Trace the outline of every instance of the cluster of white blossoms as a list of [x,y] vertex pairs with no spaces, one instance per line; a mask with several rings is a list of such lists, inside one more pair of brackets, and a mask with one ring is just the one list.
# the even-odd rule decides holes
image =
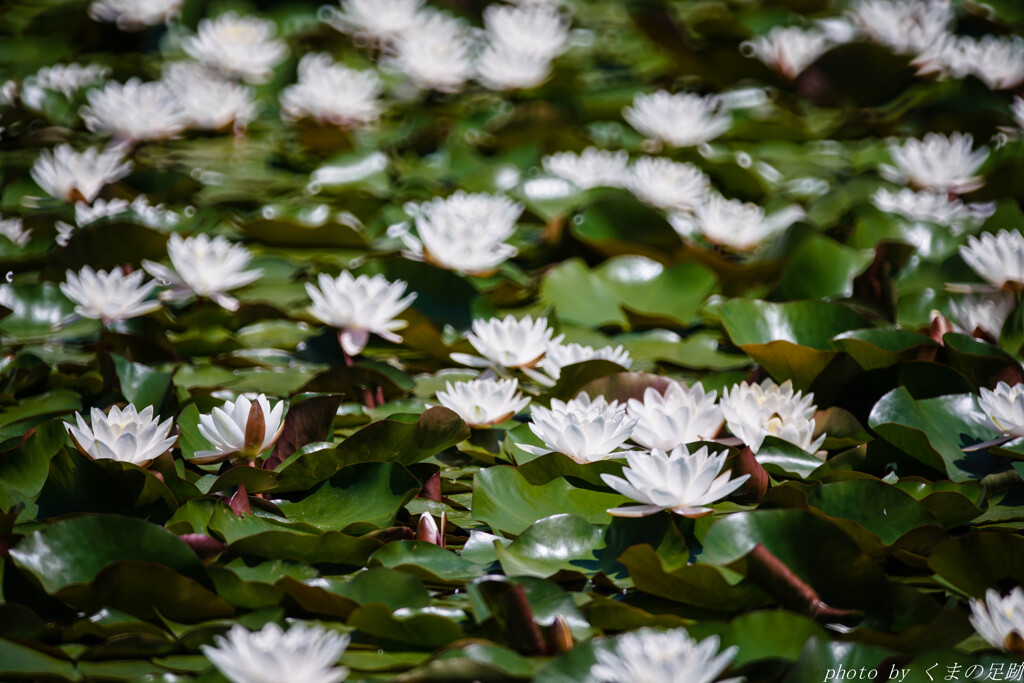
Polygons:
[[89,14],[96,21],[116,24],[119,29],[126,31],[138,31],[146,27],[165,23],[178,15],[185,0],[94,0],[89,7]]
[[540,85],[550,77],[552,60],[564,51],[567,43],[569,21],[556,8],[546,5],[526,5],[522,6],[491,4],[484,11],[486,43],[476,60],[477,79],[486,87],[496,90],[509,90],[531,88]]
[[969,292],[959,299],[951,299],[950,307],[953,318],[963,332],[992,343],[998,343],[1001,331],[1007,319],[1017,306],[1016,293],[1024,289],[1024,235],[1016,231],[1000,230],[997,234],[987,233],[967,236],[967,244],[959,246],[960,256],[988,285],[946,284],[950,291]]
[[945,35],[953,18],[953,11],[949,0],[857,0],[849,10],[849,16],[853,23],[870,39],[889,48],[895,53],[916,55],[926,50]]
[[202,652],[231,683],[338,683],[347,677],[349,670],[336,664],[350,642],[350,636],[325,629],[321,626],[309,626],[299,623],[292,624],[286,631],[272,621],[258,631],[250,631],[237,623],[225,636],[214,637],[215,646],[202,645]]
[[946,34],[915,58],[913,62],[921,75],[938,74],[945,77],[962,78],[969,75],[977,77],[991,89],[1000,90],[1012,89],[1024,82],[1024,41],[1018,36],[1004,38],[988,35],[978,38]]
[[[178,438],[172,434],[173,419],[161,421],[150,405],[140,411],[131,403],[124,407],[113,406],[105,413],[97,408],[92,408],[88,424],[80,413],[76,413],[76,424],[64,423],[79,452],[91,459],[120,461],[146,468],[154,459],[171,450]],[[211,444],[212,449],[195,452],[194,462],[201,464],[218,462],[229,459],[250,461],[267,452],[276,442],[284,428],[285,402],[279,401],[272,408],[266,396],[261,394],[252,398],[241,396],[199,416],[198,432]]]
[[[649,628],[645,628],[622,634],[614,639],[615,647],[613,652],[595,648],[596,663],[590,668],[588,680],[604,683],[638,683],[642,681],[685,681],[689,683],[712,683],[727,669],[739,650],[735,645],[719,652],[720,640],[718,636],[710,636],[699,642],[694,639],[683,629],[660,631]],[[742,678],[722,679],[719,683],[742,683]]]
[[407,250],[407,256],[430,263],[438,267],[468,274],[488,274],[494,272],[502,263],[516,254],[518,250],[505,242],[515,231],[517,221],[523,210],[524,206],[501,195],[483,193],[471,194],[460,190],[446,198],[438,197],[418,205],[410,204],[406,206],[406,213],[412,216],[415,227],[415,235],[408,224],[399,224],[389,228],[389,235],[400,237]]
[[881,211],[899,216],[913,223],[925,222],[948,228],[955,235],[962,234],[967,228],[975,228],[995,212],[995,203],[974,203],[966,204],[955,196],[951,197],[949,192],[937,189],[926,189],[917,191],[906,187],[895,192],[885,188],[879,188],[871,198],[872,204]]
[[47,93],[56,93],[67,99],[71,99],[80,89],[103,80],[108,77],[111,68],[96,64],[82,65],[74,63],[71,64],[58,64],[42,68],[34,74],[25,78],[21,85],[21,101],[31,109],[39,110],[43,108]]
[[809,453],[818,452],[826,437],[825,433],[814,437],[816,426],[814,416],[817,411],[813,393],[804,394],[794,390],[789,380],[780,385],[768,378],[758,384],[740,383],[724,391],[721,402],[722,413],[731,432],[755,453],[759,451],[766,437],[771,436],[788,442]]

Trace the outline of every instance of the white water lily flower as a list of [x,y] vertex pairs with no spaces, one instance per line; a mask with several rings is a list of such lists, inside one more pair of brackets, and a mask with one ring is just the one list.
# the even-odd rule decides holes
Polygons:
[[379,100],[382,90],[382,84],[374,71],[358,71],[334,62],[328,54],[306,54],[298,65],[298,83],[284,89],[280,96],[282,114],[287,119],[296,120],[308,117],[315,120],[347,128],[372,123],[379,118],[382,108]]
[[491,41],[496,47],[504,48],[507,53],[516,52],[532,55],[544,61],[548,61],[559,55],[565,48],[568,38],[569,24],[565,17],[553,8],[544,6],[519,6],[492,4],[486,7],[483,14],[484,24]]
[[798,27],[774,27],[768,33],[741,44],[741,52],[746,56],[755,57],[790,80],[796,79],[804,70],[835,45],[826,34],[816,29],[805,29]]
[[894,145],[888,148],[896,167],[882,165],[882,175],[894,182],[907,183],[917,189],[929,189],[960,193],[972,191],[984,185],[984,178],[976,174],[988,157],[989,151],[985,147],[972,151],[973,139],[970,134],[954,133],[950,136],[928,132],[922,140],[908,139],[901,145]]
[[246,285],[260,278],[264,272],[260,269],[245,271],[253,255],[242,245],[234,244],[223,236],[212,238],[204,234],[187,238],[175,233],[170,238],[167,245],[167,252],[172,264],[171,268],[145,259],[142,263],[143,268],[159,281],[172,287],[167,298],[181,298],[193,294],[211,299],[226,310],[234,311],[238,309],[239,302],[225,293]]
[[984,387],[980,388],[979,404],[996,428],[1004,434],[1015,437],[1024,436],[1024,384],[1009,385],[1001,380],[993,391]]
[[164,204],[151,205],[146,195],[138,195],[132,202],[119,198],[109,200],[97,199],[90,205],[83,202],[76,203],[75,208],[76,223],[78,227],[83,227],[102,219],[128,215],[134,221],[146,226],[162,230],[168,229],[176,225],[180,220],[180,214],[165,208]]
[[924,51],[945,35],[954,15],[949,0],[859,0],[850,8],[849,15],[854,24],[870,38],[899,54],[917,54]]
[[542,158],[542,166],[547,173],[566,179],[582,190],[586,190],[598,187],[623,187],[627,181],[628,152],[623,150],[611,151],[589,146],[579,154],[572,152],[561,152]]
[[243,129],[258,116],[259,108],[254,99],[254,92],[251,88],[218,77],[197,63],[185,61],[170,63],[164,68],[163,81],[177,98],[184,109],[190,127],[209,130],[222,130],[232,126],[237,129]]
[[101,151],[97,148],[91,148],[79,153],[69,145],[63,144],[50,151],[45,149],[37,158],[30,172],[33,179],[41,188],[53,197],[71,202],[81,200],[91,204],[106,184],[115,182],[129,173],[133,163],[124,160],[124,152],[123,148],[113,147]]
[[871,198],[873,205],[881,211],[898,215],[908,220],[917,222],[924,221],[951,228],[955,234],[959,234],[967,225],[976,226],[995,212],[995,203],[977,204],[966,204],[957,198],[951,198],[947,192],[934,190],[915,191],[907,188],[894,192],[881,187]]
[[23,228],[23,220],[20,218],[3,219],[0,215],[0,234],[10,240],[13,245],[22,248],[27,245],[31,238],[32,230]]
[[816,406],[813,392],[803,395],[801,391],[794,392],[791,380],[779,385],[769,378],[758,384],[740,383],[724,391],[720,405],[730,431],[747,445],[755,454],[761,447],[765,437],[772,436],[788,442],[811,454],[817,452],[827,436],[823,434],[814,440]]
[[518,381],[514,379],[505,379],[499,380],[488,378],[462,382],[446,383],[446,390],[437,392],[436,396],[441,405],[457,413],[472,428],[483,428],[502,423],[510,419],[529,404],[531,399],[518,392]]
[[500,195],[468,194],[461,190],[446,198],[437,198],[419,205],[407,205],[406,212],[414,216],[417,236],[412,234],[407,225],[391,226],[389,235],[401,237],[410,257],[428,262],[439,267],[469,274],[485,274],[491,272],[506,260],[516,254],[517,250],[504,242],[515,230],[517,221],[523,210],[524,206]]
[[669,211],[684,212],[691,211],[702,202],[711,190],[710,180],[701,170],[692,164],[675,162],[669,159],[653,157],[644,157],[634,162],[629,170],[627,186],[634,195],[643,202],[657,208]]
[[761,206],[736,200],[731,200],[717,194],[712,194],[697,206],[692,217],[684,214],[673,214],[670,218],[670,224],[683,237],[698,233],[710,242],[739,251],[751,250],[770,239],[804,217],[804,211],[798,206],[792,206],[767,216]]
[[705,392],[702,384],[698,382],[690,388],[673,380],[663,393],[652,387],[645,389],[642,401],[630,398],[626,404],[630,416],[638,420],[631,438],[635,442],[647,448],[668,451],[679,445],[715,438],[724,421],[721,409],[716,403],[717,391]]
[[186,39],[183,44],[184,51],[201,64],[231,78],[237,78],[252,83],[263,83],[269,80],[274,68],[288,55],[288,48],[283,42],[274,38],[276,31],[274,23],[255,16],[240,16],[234,12],[227,12],[214,19],[204,19],[199,22],[196,35]]
[[668,452],[656,448],[649,452],[634,452],[627,455],[627,465],[622,472],[624,478],[607,474],[600,475],[603,481],[618,492],[642,504],[637,506],[628,506],[607,510],[613,516],[642,517],[666,510],[687,517],[701,517],[711,513],[710,505],[726,497],[741,487],[750,474],[731,479],[731,473],[720,474],[727,458],[726,451],[711,455],[705,446],[690,454],[684,446],[679,446]]
[[347,271],[343,271],[336,279],[321,273],[318,278],[319,288],[311,283],[306,283],[306,290],[313,302],[311,312],[320,321],[339,330],[339,342],[344,352],[350,356],[358,355],[366,346],[371,332],[393,343],[402,343],[402,338],[394,332],[408,326],[408,322],[395,318],[416,299],[416,292],[402,298],[408,284],[400,279],[390,283],[383,275],[361,275],[354,277]]
[[475,70],[472,58],[473,42],[466,26],[459,21],[437,11],[430,14],[415,27],[396,36],[391,54],[383,63],[402,73],[419,88],[435,90],[446,93],[457,93],[468,80],[474,76]]
[[547,317],[534,319],[528,315],[519,320],[509,315],[502,319],[494,318],[485,320],[479,318],[473,321],[472,331],[466,336],[483,358],[461,353],[452,353],[451,358],[456,362],[475,367],[497,366],[503,368],[511,368],[535,367],[540,363],[552,341],[553,331],[548,325]]
[[609,346],[597,348],[576,343],[562,344],[558,338],[548,346],[545,354],[539,365],[540,372],[527,368],[522,368],[531,378],[546,386],[553,386],[560,376],[562,370],[565,366],[590,360],[602,359],[616,363],[626,369],[632,367],[632,360],[629,353],[620,345],[615,347]]
[[88,105],[82,108],[80,113],[88,128],[94,132],[113,135],[117,140],[131,142],[171,138],[177,135],[189,125],[189,117],[178,97],[161,81],[143,83],[138,78],[133,78],[124,83],[109,82],[101,89],[93,89],[87,92]]
[[1016,231],[1001,230],[995,235],[984,233],[979,236],[969,235],[966,244],[959,247],[960,256],[978,275],[995,287],[1000,288],[1010,285],[1017,289],[1024,287],[1024,235]]
[[1000,596],[999,592],[993,589],[986,590],[985,600],[970,599],[971,616],[970,621],[977,632],[992,646],[1002,651],[1020,654],[1024,640],[1024,589],[1017,585],[1005,596]]
[[551,77],[551,61],[545,57],[512,49],[500,43],[488,45],[479,55],[476,62],[477,80],[489,90],[506,90],[527,89],[539,86]]
[[415,28],[425,19],[423,10],[424,0],[342,0],[340,10],[332,7],[321,8],[320,15],[322,20],[339,31],[382,42],[393,40],[405,32]]
[[1012,107],[1012,111],[1016,124],[1017,122],[1018,127],[1024,130],[1024,98],[1019,97],[1015,97]]
[[[699,643],[690,637],[684,629],[665,631],[644,628],[636,631],[625,633],[615,638],[616,646],[614,653],[599,649],[595,650],[596,663],[590,668],[588,680],[603,683],[679,682],[694,683],[712,683],[728,667],[738,651],[738,646],[732,646],[719,653],[719,636],[710,636]],[[731,678],[719,683],[741,683],[742,678]]]
[[69,99],[80,89],[103,80],[110,74],[110,68],[96,64],[82,65],[75,63],[65,65],[59,64],[41,68],[38,72],[26,78],[22,84],[21,100],[28,107],[37,110],[42,110],[47,91],[61,94],[64,98]]
[[195,458],[210,458],[225,459],[229,457],[238,457],[252,460],[272,447],[283,432],[285,401],[278,401],[272,408],[266,395],[260,394],[254,399],[241,395],[234,401],[226,401],[222,406],[213,408],[212,413],[200,415],[199,432],[212,446],[212,450],[196,451]]
[[144,315],[159,309],[162,304],[158,301],[146,299],[156,286],[155,280],[143,283],[144,271],[138,270],[126,275],[119,266],[108,272],[103,270],[95,271],[89,266],[85,266],[77,273],[68,269],[66,273],[66,282],[60,284],[60,289],[68,299],[75,303],[75,313],[82,318],[97,319],[107,324]]
[[553,398],[549,409],[535,405],[531,410],[530,430],[546,444],[543,448],[521,443],[515,445],[536,456],[551,452],[562,453],[580,464],[627,456],[627,452],[618,450],[629,437],[637,421],[628,416],[624,406],[615,401],[608,403],[602,395],[592,399],[587,394],[582,394],[567,403]]
[[951,299],[950,304],[952,316],[958,328],[966,334],[997,342],[1006,320],[1017,306],[1016,296],[1008,292],[1000,291],[986,295],[976,296],[968,294],[960,299]]
[[639,132],[672,147],[691,147],[713,140],[728,130],[731,124],[731,116],[723,107],[720,99],[716,96],[703,96],[692,93],[671,94],[666,91],[658,91],[650,95],[639,93],[635,96],[633,105],[623,109],[623,115],[629,124]]
[[225,636],[215,636],[216,647],[205,645],[201,647],[204,656],[215,665],[225,677],[233,683],[338,683],[346,678],[348,669],[336,666],[351,637],[319,627],[293,623],[286,633],[277,624],[270,622],[259,631],[251,632],[236,623]]
[[972,37],[946,34],[911,61],[918,69],[918,75],[935,74],[957,78],[973,75],[980,79],[991,89],[998,90],[1014,88],[1024,82],[1024,39],[1018,36],[1007,38],[985,35],[980,40]]
[[120,30],[127,31],[136,31],[141,30],[145,27],[166,23],[178,15],[184,0],[94,0],[89,8],[90,17],[99,22],[115,23]]
[[148,405],[140,413],[132,403],[122,409],[113,405],[106,414],[96,408],[91,409],[91,428],[85,421],[82,415],[76,411],[76,425],[65,422],[65,427],[81,453],[92,459],[108,459],[131,463],[143,467],[168,450],[175,442],[177,437],[169,434],[173,423],[170,418],[161,423],[159,416],[154,417],[154,408]]

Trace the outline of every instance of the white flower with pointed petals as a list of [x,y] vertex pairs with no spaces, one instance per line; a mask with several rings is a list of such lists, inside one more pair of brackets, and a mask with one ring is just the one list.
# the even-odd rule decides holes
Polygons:
[[402,73],[418,87],[448,93],[458,92],[468,80],[474,76],[475,70],[472,58],[473,42],[467,28],[459,21],[438,12],[431,14],[414,28],[404,32],[396,38],[391,55],[383,62]]
[[335,666],[350,641],[349,636],[325,629],[321,626],[291,625],[287,632],[271,621],[259,631],[251,632],[236,623],[225,636],[215,636],[215,647],[205,645],[201,647],[203,653],[231,683],[338,683],[347,677],[347,668]]
[[505,422],[521,411],[531,401],[518,392],[518,381],[514,379],[497,380],[488,378],[464,382],[446,383],[446,391],[438,391],[436,395],[441,405],[457,413],[471,428],[484,428]]
[[414,217],[417,235],[412,234],[407,225],[392,226],[388,233],[400,237],[412,258],[423,260],[439,267],[469,274],[485,274],[491,272],[506,260],[517,253],[516,249],[504,242],[515,230],[517,221],[524,206],[500,195],[470,194],[460,191],[446,198],[439,197],[418,206],[409,205],[406,210]]
[[990,88],[996,90],[1011,89],[1024,82],[1024,41],[1018,36],[1003,39],[988,34],[980,39],[947,33],[912,60],[920,75],[935,74],[956,78],[973,75],[981,80]]
[[40,187],[53,197],[67,201],[83,200],[89,204],[93,201],[105,185],[116,181],[128,174],[132,167],[132,162],[124,160],[124,150],[116,147],[109,148],[101,152],[96,148],[91,148],[80,153],[75,151],[70,145],[65,144],[57,147],[52,151],[44,150],[35,161],[31,170],[31,176]]
[[620,345],[615,347],[609,346],[596,348],[575,343],[563,344],[557,340],[553,340],[540,363],[540,372],[526,368],[522,368],[531,378],[546,386],[553,386],[561,374],[561,371],[565,366],[590,360],[602,359],[617,363],[628,370],[632,365],[632,360],[629,353]]
[[321,8],[321,19],[339,31],[379,41],[391,41],[407,31],[415,28],[425,19],[423,10],[424,0],[342,0],[340,10],[330,7]]
[[657,208],[669,211],[684,212],[691,211],[700,204],[710,191],[711,185],[709,178],[694,165],[655,157],[644,157],[634,162],[629,170],[627,186],[634,195],[643,202]]
[[979,204],[964,204],[959,198],[951,198],[946,191],[926,190],[919,192],[906,188],[896,192],[881,188],[871,198],[873,205],[881,211],[898,215],[908,220],[917,222],[924,221],[951,228],[955,233],[959,233],[968,225],[977,225],[994,213],[995,203]]
[[0,234],[10,240],[13,245],[22,248],[27,245],[31,238],[32,230],[23,228],[23,222],[21,218],[16,218],[4,219],[0,215]]
[[164,68],[163,80],[184,108],[190,127],[209,130],[223,130],[231,126],[238,129],[243,129],[258,116],[259,108],[254,99],[254,94],[251,88],[220,78],[194,62],[181,61],[169,64]]
[[531,411],[530,430],[545,443],[544,449],[527,444],[516,444],[519,448],[536,455],[552,452],[562,453],[577,462],[584,463],[626,456],[619,449],[630,436],[636,421],[629,418],[624,407],[616,401],[608,403],[602,395],[592,400],[587,394],[582,394],[567,403],[553,398],[549,409],[534,405]]
[[234,401],[226,401],[223,406],[213,408],[212,413],[200,415],[199,432],[213,446],[212,450],[197,451],[194,457],[198,459],[218,460],[236,457],[252,460],[272,447],[283,431],[285,403],[280,400],[271,408],[268,398],[262,393],[253,400],[242,394]]
[[91,459],[110,459],[146,467],[151,461],[165,452],[176,442],[176,436],[170,435],[172,420],[168,419],[161,424],[159,416],[154,417],[154,410],[151,405],[139,412],[134,405],[130,404],[122,409],[113,405],[106,414],[94,407],[91,412],[91,428],[85,421],[82,415],[76,412],[76,425],[65,422],[65,426],[80,452]]
[[799,27],[774,27],[767,34],[759,36],[741,45],[741,52],[747,56],[754,57],[791,80],[795,79],[809,66],[832,47],[834,43],[821,31],[814,29],[807,30]]
[[297,120],[305,117],[347,128],[371,123],[377,120],[381,112],[382,106],[379,100],[382,90],[382,85],[375,72],[355,70],[334,62],[328,54],[306,54],[298,65],[298,83],[284,89],[280,96],[282,112],[286,119]]
[[489,90],[508,90],[527,89],[539,86],[551,77],[551,62],[547,58],[526,52],[517,51],[500,43],[488,45],[479,55],[476,62],[477,80]]
[[[690,637],[684,629],[658,631],[647,628],[617,636],[615,653],[598,649],[594,651],[597,661],[591,668],[587,680],[603,683],[679,682],[692,683],[713,683],[721,673],[727,669],[738,650],[738,646],[732,646],[719,653],[719,636],[710,636],[699,643]],[[741,683],[742,678],[731,678],[719,683]]]
[[763,207],[756,204],[727,199],[717,194],[713,194],[697,206],[692,217],[684,214],[673,214],[670,218],[670,224],[683,237],[698,233],[712,243],[728,247],[737,251],[748,251],[762,244],[804,217],[804,211],[798,206],[791,206],[766,217]]
[[745,443],[755,454],[761,447],[766,436],[772,436],[793,444],[810,453],[816,453],[827,437],[824,433],[814,440],[816,406],[813,393],[803,394],[799,391],[794,392],[791,380],[779,385],[769,378],[758,384],[740,383],[724,391],[721,403],[722,411],[731,432]]
[[729,472],[720,475],[727,457],[726,451],[711,455],[706,446],[690,454],[684,446],[679,446],[669,452],[654,448],[651,452],[634,452],[627,455],[627,466],[622,471],[624,478],[606,474],[600,475],[603,481],[618,492],[642,504],[607,510],[612,516],[637,517],[649,515],[665,510],[687,517],[700,517],[712,513],[710,505],[726,497],[741,487],[749,475],[732,478]]
[[181,102],[165,83],[159,81],[143,83],[137,77],[123,83],[109,82],[101,89],[93,89],[87,92],[88,105],[82,108],[80,113],[88,128],[94,132],[113,135],[119,141],[134,142],[170,138],[177,135],[188,126],[190,120]]
[[461,353],[451,354],[452,360],[467,365],[478,367],[497,366],[501,368],[512,368],[535,367],[541,362],[552,340],[553,330],[549,328],[547,318],[543,317],[535,319],[528,315],[519,320],[510,314],[503,319],[493,318],[485,320],[479,318],[473,321],[472,331],[466,336],[483,358]]
[[855,25],[873,40],[900,54],[916,54],[924,51],[944,35],[953,18],[953,11],[948,0],[858,0],[851,8],[849,14]]
[[311,312],[320,321],[339,330],[339,342],[344,352],[350,356],[362,353],[372,332],[392,343],[402,343],[402,338],[394,332],[404,328],[409,323],[395,318],[414,301],[417,295],[413,293],[403,298],[408,283],[401,280],[390,282],[382,275],[353,277],[348,271],[344,271],[335,279],[326,274],[320,274],[318,279],[319,289],[311,283],[306,283],[306,290],[313,302]]
[[672,147],[691,147],[713,140],[728,130],[731,124],[731,116],[723,107],[720,99],[715,96],[703,96],[692,93],[671,94],[666,91],[658,91],[650,95],[639,93],[635,96],[633,105],[624,109],[623,114],[628,123],[639,132]]
[[247,285],[263,275],[263,270],[245,270],[253,255],[244,246],[232,243],[225,237],[219,236],[212,239],[206,234],[185,238],[175,232],[168,241],[167,252],[172,264],[172,268],[147,260],[142,261],[143,267],[156,279],[172,287],[169,298],[181,298],[193,294],[211,299],[227,310],[236,311],[240,303],[225,292]]
[[988,157],[989,151],[984,147],[972,152],[973,138],[970,134],[954,133],[949,136],[936,133],[927,133],[923,140],[907,139],[902,146],[895,145],[888,148],[896,167],[883,165],[881,169],[883,176],[895,182],[907,183],[918,189],[929,189],[960,193],[969,192],[984,185],[984,178],[976,174]]
[[1024,600],[1024,589],[1017,585],[1005,596],[1000,596],[999,592],[993,589],[986,590],[985,600],[970,599],[971,616],[970,621],[978,633],[992,646],[1002,651],[1017,654],[1024,654]]
[[234,12],[227,12],[214,19],[204,19],[199,22],[196,35],[185,39],[183,46],[185,51],[198,62],[228,77],[241,79],[253,83],[263,83],[269,80],[274,68],[288,55],[288,48],[283,42],[274,38],[276,31],[274,23],[255,16],[240,16]]
[[1009,285],[1017,289],[1024,287],[1024,235],[1016,231],[1001,230],[995,235],[983,232],[980,236],[968,235],[967,244],[959,247],[961,257],[977,274],[997,288]]
[[486,29],[493,45],[503,47],[509,52],[517,52],[532,55],[544,61],[548,61],[559,55],[565,48],[568,36],[569,25],[564,16],[551,7],[539,6],[526,6],[518,7],[509,5],[491,4],[486,7],[483,18]]
[[106,324],[136,317],[158,310],[161,305],[159,301],[146,300],[157,284],[153,281],[143,283],[144,271],[136,270],[127,276],[119,266],[108,272],[101,270],[95,271],[89,266],[84,266],[78,273],[68,270],[66,274],[66,282],[60,285],[60,289],[66,297],[76,304],[75,313],[82,318],[97,319]]
[[627,181],[628,152],[623,150],[613,151],[589,146],[579,154],[572,152],[560,152],[543,158],[542,165],[547,173],[568,180],[581,190],[586,190],[598,187],[623,187]]
[[1004,434],[1016,437],[1024,436],[1024,384],[1016,384],[1011,386],[1001,380],[993,391],[984,387],[980,388],[979,404],[994,426]]
[[120,30],[127,31],[136,31],[141,30],[145,27],[166,23],[178,15],[184,0],[94,0],[89,8],[90,17],[99,22],[115,23]]
[[171,228],[181,220],[179,214],[166,208],[163,204],[151,205],[145,195],[139,195],[129,203],[126,199],[116,198],[109,200],[97,199],[90,205],[83,202],[76,203],[75,208],[76,225],[80,228],[105,218],[126,216],[139,223],[156,229],[165,230]]
[[724,421],[721,408],[716,405],[717,391],[705,392],[701,382],[689,388],[678,382],[672,381],[663,394],[653,387],[645,389],[642,400],[628,399],[627,407],[630,416],[638,420],[631,438],[635,442],[647,448],[668,451],[677,446],[701,440],[709,440],[715,438]]
[[959,300],[953,298],[950,302],[951,313],[959,329],[965,333],[992,342],[997,342],[1005,322],[1017,305],[1016,297],[1008,292],[1000,291],[988,295],[976,296],[968,294]]

